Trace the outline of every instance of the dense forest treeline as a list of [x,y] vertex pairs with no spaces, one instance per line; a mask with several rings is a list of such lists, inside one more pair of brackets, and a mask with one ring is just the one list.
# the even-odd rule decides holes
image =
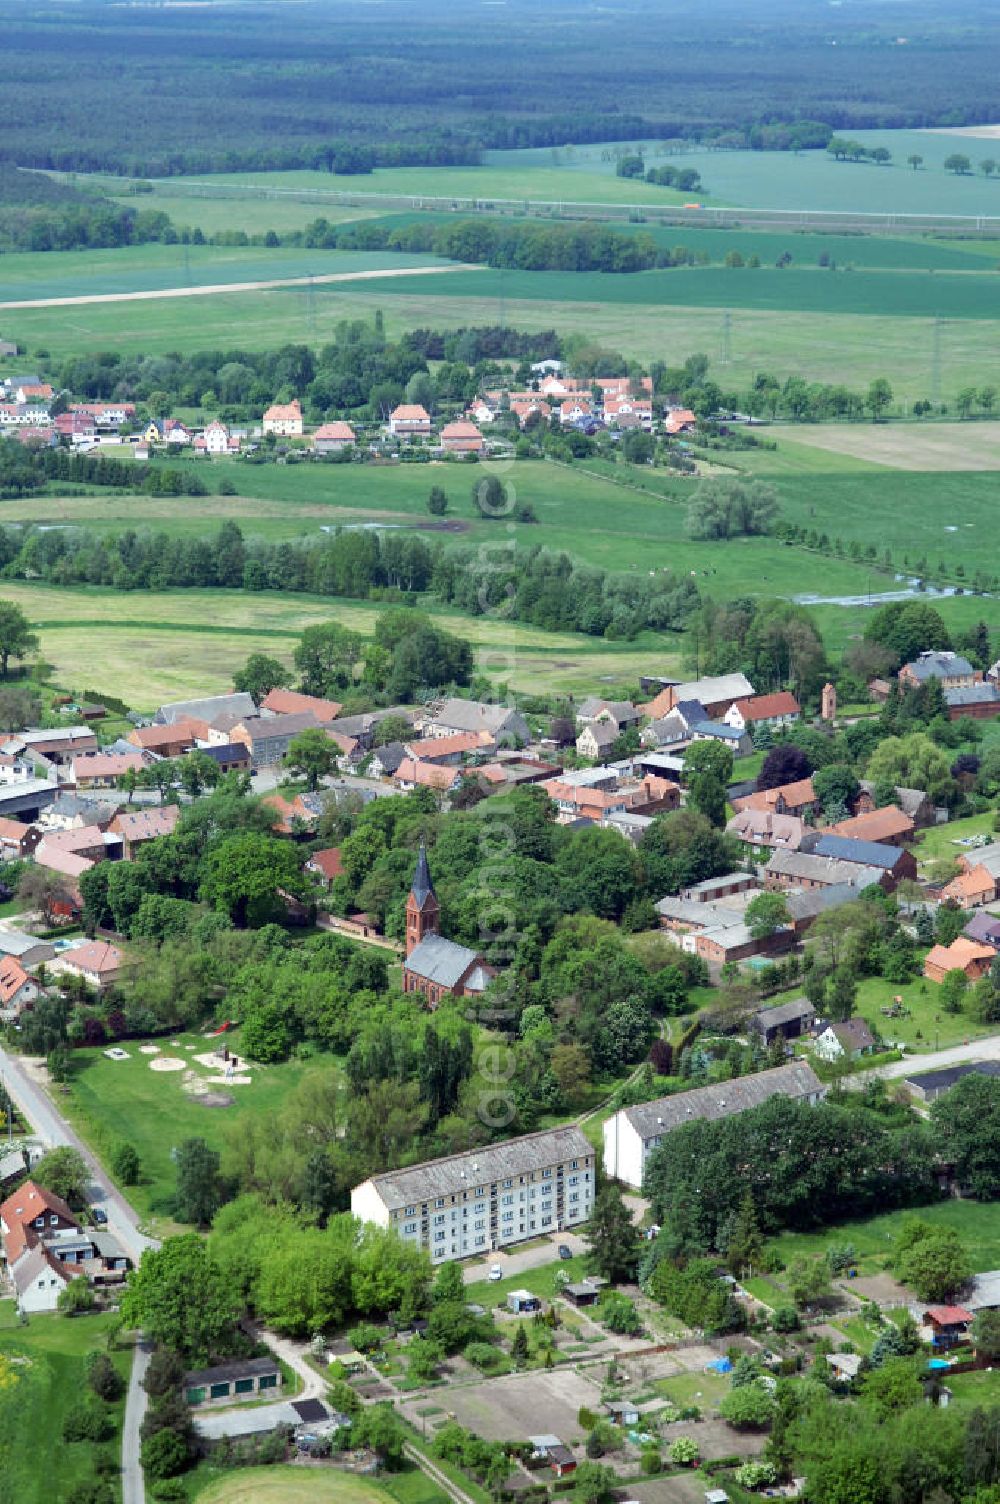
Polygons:
[[854,7],[805,9],[794,0],[778,0],[747,27],[745,7],[723,0],[669,17],[669,49],[650,51],[650,39],[665,26],[661,8],[647,0],[630,10],[595,9],[562,21],[523,2],[466,14],[438,4],[418,8],[394,0],[372,11],[320,4],[300,7],[291,26],[273,5],[149,8],[96,4],[82,12],[60,5],[7,17],[0,74],[6,109],[0,157],[23,165],[159,176],[186,172],[310,168],[358,172],[373,164],[471,161],[482,148],[563,147],[568,142],[721,135],[751,145],[797,146],[817,121],[835,130],[959,123],[993,119],[1000,47],[991,7],[982,0],[963,0],[945,10],[931,0],[914,0],[907,10],[905,47],[898,45],[899,20],[892,9],[859,15]]

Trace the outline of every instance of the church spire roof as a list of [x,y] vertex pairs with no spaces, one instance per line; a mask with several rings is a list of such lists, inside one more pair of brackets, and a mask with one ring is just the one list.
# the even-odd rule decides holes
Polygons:
[[418,907],[422,907],[428,898],[435,896],[431,877],[427,860],[424,842],[421,840],[416,867],[411,889],[411,894]]

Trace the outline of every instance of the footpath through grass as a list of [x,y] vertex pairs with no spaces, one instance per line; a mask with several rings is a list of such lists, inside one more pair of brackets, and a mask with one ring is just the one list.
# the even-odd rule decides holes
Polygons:
[[[107,1314],[68,1318],[56,1314],[34,1315],[24,1326],[19,1322],[13,1301],[0,1301],[0,1375],[14,1378],[0,1388],[0,1498],[23,1504],[52,1504],[53,1498],[73,1500],[83,1483],[94,1476],[95,1446],[86,1442],[67,1443],[62,1437],[65,1414],[86,1394],[85,1357],[91,1350],[106,1351],[105,1335],[113,1317]],[[117,1459],[125,1399],[107,1407],[115,1425],[115,1436],[100,1449]],[[131,1351],[119,1351],[108,1354],[126,1382],[131,1366]]]

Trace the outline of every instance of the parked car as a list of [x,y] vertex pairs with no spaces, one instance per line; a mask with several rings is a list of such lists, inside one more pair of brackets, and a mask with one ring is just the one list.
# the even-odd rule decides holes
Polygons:
[[492,1282],[497,1282],[503,1279],[503,1272],[502,1267],[498,1264],[492,1264],[489,1270],[489,1280]]
[[573,1257],[572,1252],[568,1245],[560,1244],[558,1247],[558,1255],[561,1260],[568,1260]]
[[108,1217],[106,1212],[102,1207],[96,1206],[91,1208],[92,1219],[96,1225],[103,1226],[108,1225]]

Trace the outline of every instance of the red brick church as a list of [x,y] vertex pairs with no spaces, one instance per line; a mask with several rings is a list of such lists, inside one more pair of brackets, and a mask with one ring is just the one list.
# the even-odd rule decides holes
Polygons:
[[433,887],[424,846],[421,842],[414,878],[406,906],[406,958],[403,964],[403,991],[422,993],[433,1010],[447,994],[458,997],[481,995],[497,972],[479,953],[445,938],[439,934],[440,906]]

